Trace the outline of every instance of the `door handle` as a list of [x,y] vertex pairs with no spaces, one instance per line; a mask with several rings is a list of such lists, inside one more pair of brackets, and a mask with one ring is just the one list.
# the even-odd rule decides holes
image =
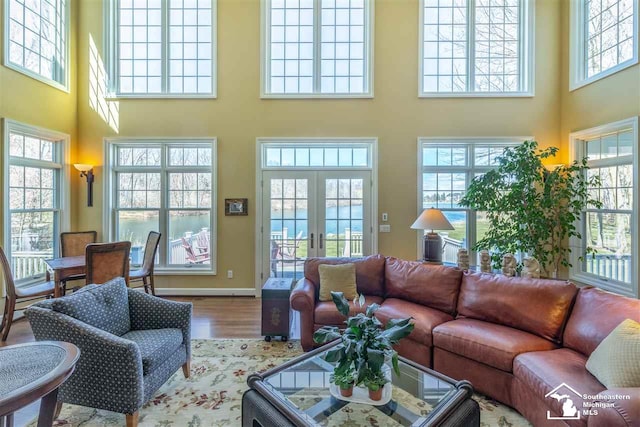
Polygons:
[[322,249],[323,249],[323,235],[324,234],[320,233],[319,240],[319,248]]
[[310,248],[313,249],[314,247],[314,235],[312,232],[310,235]]

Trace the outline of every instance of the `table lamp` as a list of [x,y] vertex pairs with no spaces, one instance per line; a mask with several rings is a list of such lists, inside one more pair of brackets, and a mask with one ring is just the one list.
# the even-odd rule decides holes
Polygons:
[[434,208],[424,209],[411,227],[412,229],[427,230],[431,230],[424,235],[423,258],[423,262],[434,264],[442,264],[442,238],[433,230],[454,230],[454,228],[444,215],[441,210]]

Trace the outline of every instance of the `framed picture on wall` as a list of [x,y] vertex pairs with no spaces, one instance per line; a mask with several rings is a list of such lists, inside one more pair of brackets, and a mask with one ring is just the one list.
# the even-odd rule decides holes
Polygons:
[[239,198],[237,199],[225,199],[225,216],[244,216],[248,215],[248,198]]

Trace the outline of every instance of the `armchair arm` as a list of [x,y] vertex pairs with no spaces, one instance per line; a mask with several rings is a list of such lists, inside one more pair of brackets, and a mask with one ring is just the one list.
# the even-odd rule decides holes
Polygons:
[[309,352],[314,346],[313,338],[314,326],[314,316],[316,292],[315,287],[308,279],[304,278],[299,280],[290,295],[290,303],[292,308],[300,312],[301,324],[301,343],[304,350]]
[[187,358],[190,358],[191,352],[191,324],[192,304],[185,302],[178,302],[166,300],[135,290],[129,288],[128,292],[131,330],[145,330],[152,329],[173,328],[182,329],[183,339],[187,352]]
[[84,323],[67,315],[43,308],[32,306],[26,310],[25,314],[30,323],[36,340],[52,340],[70,342],[80,348],[80,356],[73,374],[60,388],[59,401],[124,413],[135,413],[144,402],[143,397],[144,391],[142,362],[139,348],[135,343]]
[[[640,388],[613,388],[604,391],[598,394],[612,398],[599,400],[603,403],[613,404],[613,407],[601,408],[597,408],[598,414],[589,417],[587,425],[593,427],[631,426],[636,427],[640,426]],[[629,396],[630,399],[623,398],[615,399],[619,396]]]

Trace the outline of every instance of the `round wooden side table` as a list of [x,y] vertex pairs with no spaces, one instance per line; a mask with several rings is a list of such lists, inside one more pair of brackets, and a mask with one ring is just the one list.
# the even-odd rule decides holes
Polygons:
[[74,345],[69,343],[53,341],[42,341],[9,346],[0,348],[0,426],[12,427],[14,412],[38,399],[42,399],[37,423],[38,427],[50,427],[53,423],[57,402],[58,389],[68,378],[73,372],[81,351]]

